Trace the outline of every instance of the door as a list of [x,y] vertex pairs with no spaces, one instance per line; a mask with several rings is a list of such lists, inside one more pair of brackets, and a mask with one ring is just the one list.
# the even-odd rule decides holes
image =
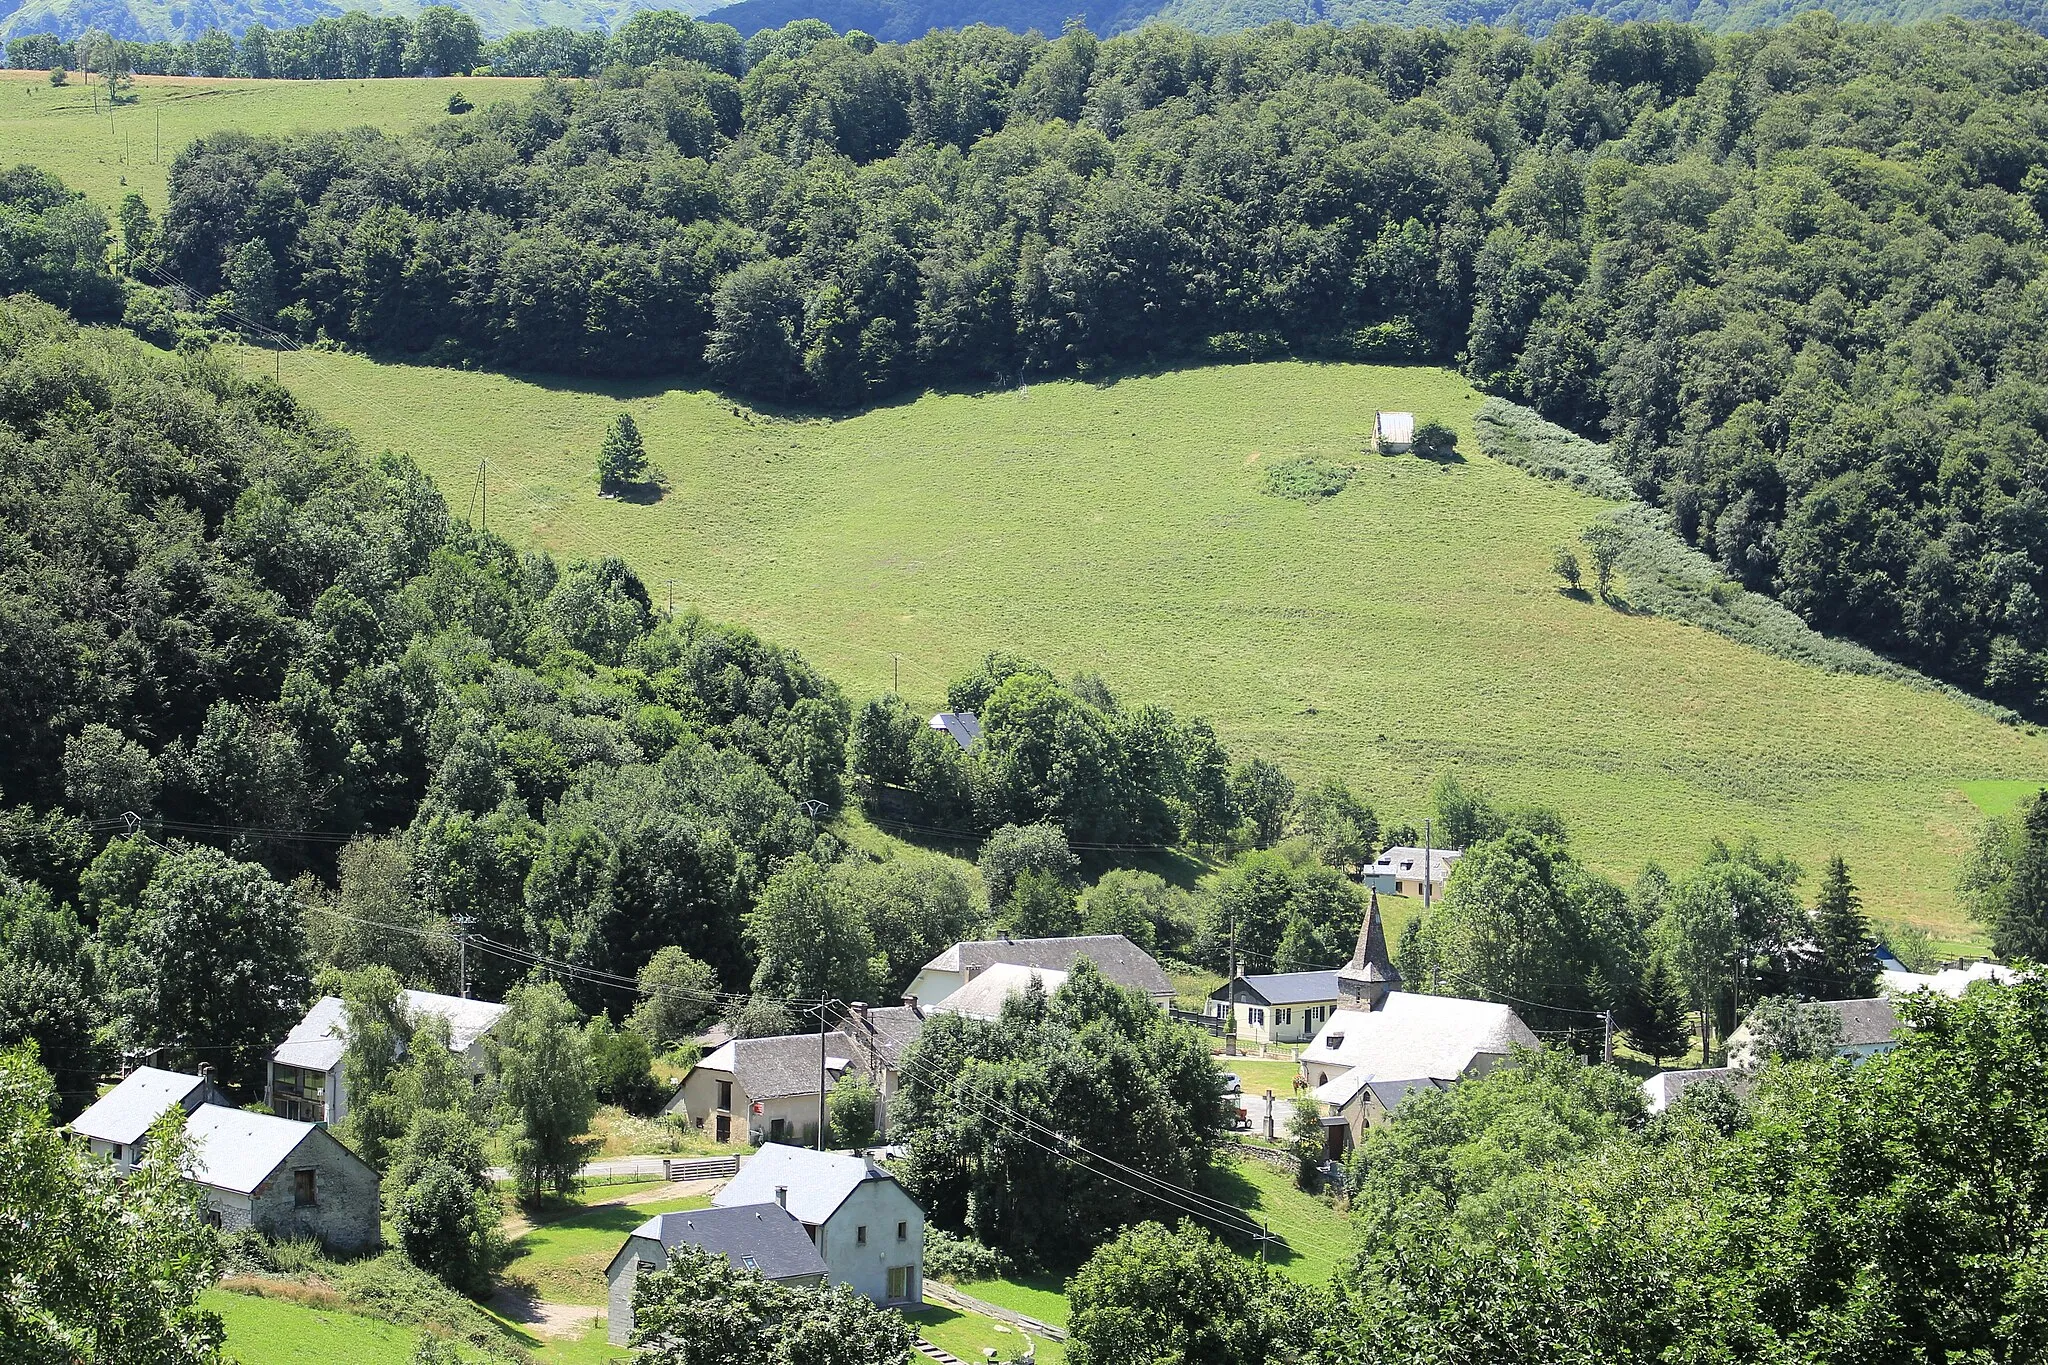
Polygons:
[[721,1144],[729,1143],[731,1139],[731,1115],[724,1113],[718,1113],[715,1119],[715,1140]]
[[769,1140],[774,1143],[782,1143],[785,1139],[787,1127],[787,1120],[780,1118],[770,1120],[769,1131]]

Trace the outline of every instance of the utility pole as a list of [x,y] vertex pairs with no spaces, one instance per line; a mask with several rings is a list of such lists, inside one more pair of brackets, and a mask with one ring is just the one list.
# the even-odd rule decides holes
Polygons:
[[1433,880],[1433,833],[1431,821],[1425,818],[1425,855],[1423,885],[1423,893],[1425,913],[1430,909],[1431,904]]
[[817,1149],[821,1153],[826,1150],[827,1107],[826,1102],[826,1013],[822,1002],[817,1008],[819,1023],[819,1087]]
[[674,613],[674,587],[676,579],[669,577],[666,581],[668,592],[668,615],[672,620]]
[[481,529],[488,531],[488,458],[483,456],[480,460],[480,470],[479,474],[482,490],[482,520]]
[[900,696],[900,653],[892,653],[892,694]]
[[1603,1062],[1609,1064],[1614,1061],[1613,1031],[1613,1020],[1612,1009],[1603,1011],[1604,1034],[1603,1041]]
[[455,926],[458,950],[458,994],[465,999],[469,996],[466,968],[466,948],[469,928],[477,921],[474,916],[454,916],[450,922]]
[[161,108],[155,110],[155,146],[154,161],[159,164],[161,160]]

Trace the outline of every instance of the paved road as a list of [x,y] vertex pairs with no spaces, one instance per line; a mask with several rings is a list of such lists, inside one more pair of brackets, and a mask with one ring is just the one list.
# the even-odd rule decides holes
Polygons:
[[[1237,1098],[1237,1106],[1244,1109],[1251,1122],[1251,1131],[1254,1135],[1262,1137],[1266,1135],[1266,1116],[1267,1102],[1262,1094],[1245,1094]],[[1276,1095],[1272,1102],[1272,1114],[1275,1137],[1285,1137],[1294,1111],[1294,1099]]]

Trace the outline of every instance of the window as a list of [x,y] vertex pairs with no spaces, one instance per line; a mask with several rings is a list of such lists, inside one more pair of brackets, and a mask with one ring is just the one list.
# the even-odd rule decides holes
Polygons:
[[114,1144],[112,1150],[112,1156],[114,1161],[118,1163],[123,1159],[124,1153],[124,1146],[121,1144]]
[[897,1241],[902,1242],[907,1241],[907,1221],[899,1221],[897,1225],[896,1234]]
[[1248,1022],[1254,1026],[1264,1025],[1264,1010],[1257,1007],[1249,1007],[1248,1012]]
[[1342,1047],[1345,1037],[1344,1033],[1335,1033],[1327,1036],[1324,1042],[1329,1049],[1334,1050]]
[[856,1229],[856,1246],[867,1246],[867,1229],[866,1225],[858,1225]]
[[732,1107],[732,1082],[728,1080],[719,1080],[718,1085],[718,1092],[717,1105],[719,1109],[730,1111]]
[[742,1267],[748,1270],[758,1270],[759,1268],[757,1260],[753,1255],[744,1255],[742,1258]]
[[317,1205],[316,1172],[313,1168],[302,1168],[294,1170],[294,1204],[298,1207],[308,1207]]
[[894,1266],[887,1269],[886,1297],[893,1302],[905,1301],[911,1298],[913,1266]]
[[654,1263],[644,1260],[636,1260],[635,1268],[636,1275],[653,1273],[657,1268]]
[[1292,1013],[1291,1009],[1284,1008],[1275,1010],[1275,1023],[1281,1025],[1289,1025],[1292,1021],[1291,1017]]

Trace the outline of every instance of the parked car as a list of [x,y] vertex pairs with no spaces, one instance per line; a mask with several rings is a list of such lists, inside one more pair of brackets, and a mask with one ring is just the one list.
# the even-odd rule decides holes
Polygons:
[[1225,1072],[1223,1076],[1225,1094],[1234,1095],[1243,1093],[1241,1079],[1237,1074]]

